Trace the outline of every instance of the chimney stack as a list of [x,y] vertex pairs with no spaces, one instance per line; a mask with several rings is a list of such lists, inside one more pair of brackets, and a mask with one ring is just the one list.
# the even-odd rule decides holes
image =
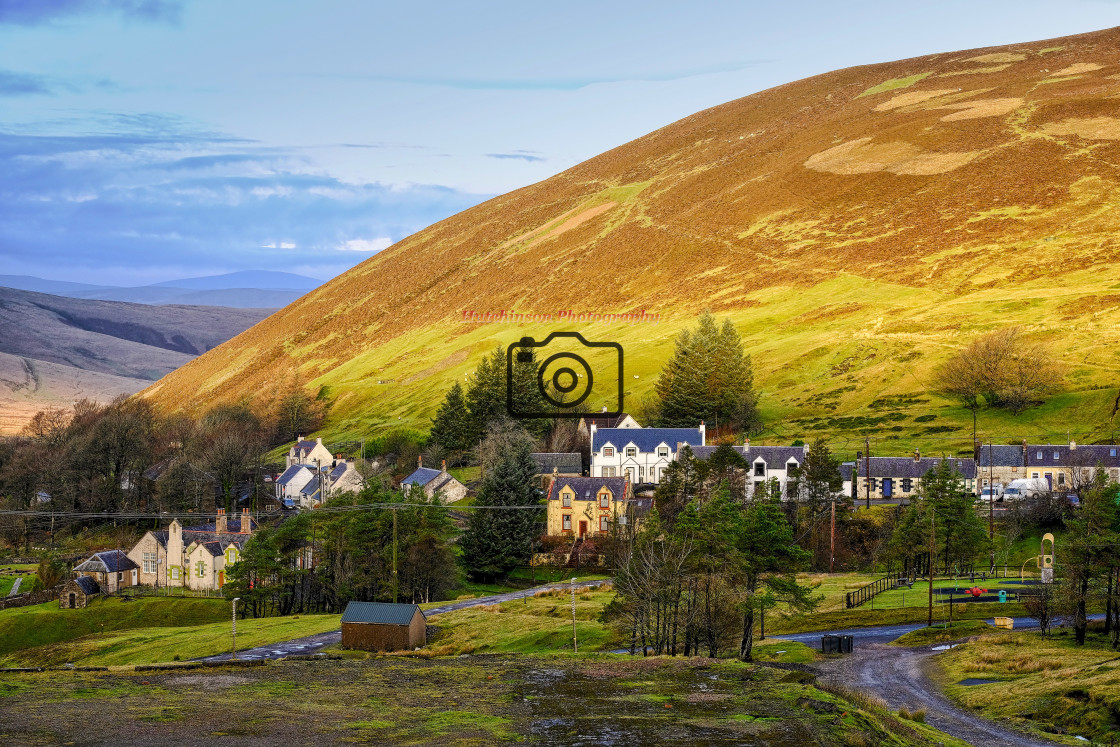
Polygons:
[[445,473],[447,472],[446,465],[446,460],[441,460],[441,473]]
[[251,534],[251,521],[248,507],[242,510],[242,514],[240,528],[240,534]]
[[706,445],[706,433],[705,422],[701,421],[699,428],[700,435],[701,439],[701,445]]
[[920,462],[921,458],[920,450],[916,449],[915,450],[914,457],[914,461],[916,462]]
[[744,441],[744,450],[745,454],[749,454],[750,446],[750,439],[748,436]]
[[1077,446],[1076,442],[1071,440],[1069,444],[1069,447],[1070,451],[1075,451],[1077,447]]
[[418,468],[422,468],[423,464],[422,459],[423,459],[422,455],[418,455]]
[[1025,438],[1022,442],[1022,457],[1023,467],[1029,466],[1029,451],[1027,441]]
[[227,517],[224,509],[218,509],[215,524],[215,531],[218,533],[226,533],[227,529]]

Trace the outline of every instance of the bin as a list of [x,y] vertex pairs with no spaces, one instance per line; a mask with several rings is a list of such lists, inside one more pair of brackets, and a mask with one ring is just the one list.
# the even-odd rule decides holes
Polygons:
[[840,637],[833,635],[823,635],[821,641],[821,651],[825,654],[829,654],[840,653]]
[[999,592],[999,603],[1007,603],[1007,591],[1002,589]]
[[840,640],[840,653],[847,654],[851,654],[853,649],[854,637],[851,635],[839,636]]

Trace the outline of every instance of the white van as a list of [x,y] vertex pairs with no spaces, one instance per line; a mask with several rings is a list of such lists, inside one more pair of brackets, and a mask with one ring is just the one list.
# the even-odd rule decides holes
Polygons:
[[1029,479],[1018,479],[1014,480],[1004,489],[1003,496],[1006,499],[1028,499],[1040,494],[1045,494],[1051,492],[1051,487],[1047,480],[1038,478],[1031,478]]
[[1003,500],[1004,489],[1001,484],[996,484],[992,486],[983,488],[980,495],[980,500],[983,502],[999,501]]

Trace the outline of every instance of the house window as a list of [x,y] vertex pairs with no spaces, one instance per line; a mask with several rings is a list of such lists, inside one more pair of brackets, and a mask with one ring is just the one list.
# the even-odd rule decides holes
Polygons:
[[614,447],[605,447],[601,450],[604,457],[614,457]]
[[912,478],[902,478],[901,483],[901,488],[902,492],[907,493],[911,492],[913,487]]
[[605,532],[609,531],[608,517],[602,516],[599,520],[599,532]]
[[602,470],[602,477],[613,477],[617,476],[617,467],[603,467]]
[[197,574],[197,578],[205,578],[206,564],[202,561],[198,561],[196,566]]
[[658,457],[668,458],[669,454],[669,447],[658,447],[657,453]]
[[151,574],[156,572],[156,553],[143,553],[143,559],[142,566],[144,574]]
[[570,508],[572,504],[572,496],[568,493],[564,493],[562,496],[562,507]]
[[1065,485],[1065,473],[1058,473],[1057,477],[1058,485]]
[[230,547],[227,554],[227,563],[232,564],[236,562],[236,551]]
[[1113,449],[1110,449],[1110,456],[1114,458],[1117,454],[1117,450],[1115,448],[1111,448]]
[[877,482],[877,478],[869,478],[869,486],[872,493],[878,489]]
[[1054,451],[1053,454],[1053,458],[1054,460],[1058,460],[1059,458],[1059,453],[1058,451]]
[[565,531],[571,531],[572,525],[571,514],[565,514],[562,518],[562,529]]
[[1110,475],[1113,481],[1116,481],[1120,480],[1120,470],[1112,469],[1110,471]]
[[754,476],[765,476],[766,471],[766,467],[764,462],[755,462],[754,465]]
[[1031,478],[1034,479],[1038,479],[1039,477],[1039,472],[1035,471],[1036,472],[1031,472]]
[[1043,459],[1043,453],[1040,449],[1036,455],[1036,457],[1039,461]]
[[180,574],[180,570],[177,566],[171,569],[171,580],[179,580]]
[[625,453],[627,457],[633,457],[637,456],[637,447],[627,447]]
[[599,495],[599,506],[604,509],[609,508],[610,493],[604,492]]
[[645,470],[644,466],[638,466],[638,482],[644,481],[645,475]]

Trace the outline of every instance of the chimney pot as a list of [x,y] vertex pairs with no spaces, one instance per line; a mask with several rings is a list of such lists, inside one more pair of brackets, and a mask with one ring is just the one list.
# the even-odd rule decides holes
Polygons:
[[916,449],[915,448],[914,458],[915,462],[920,462],[921,458],[920,450]]
[[422,455],[419,455],[418,458],[417,465],[418,463],[418,468],[422,468],[423,464],[422,459],[423,459]]
[[446,460],[441,460],[441,472],[446,473]]

